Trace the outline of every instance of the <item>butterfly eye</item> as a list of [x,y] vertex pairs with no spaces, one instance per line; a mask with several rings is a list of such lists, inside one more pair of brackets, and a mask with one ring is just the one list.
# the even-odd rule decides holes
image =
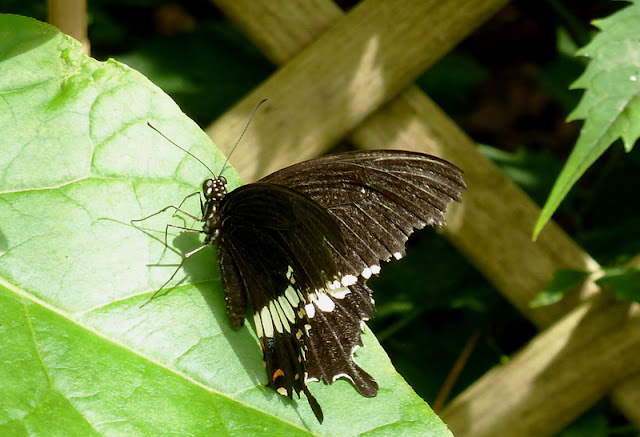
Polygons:
[[219,202],[226,194],[226,178],[219,176],[221,177],[212,178],[205,180],[203,184],[203,192],[206,199],[217,199]]
[[202,189],[205,196],[205,198],[210,198],[212,194],[214,185],[214,183],[213,179],[208,179],[203,182],[203,184]]

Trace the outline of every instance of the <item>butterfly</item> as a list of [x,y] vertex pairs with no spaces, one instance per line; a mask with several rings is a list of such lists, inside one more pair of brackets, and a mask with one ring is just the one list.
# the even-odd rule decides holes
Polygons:
[[257,181],[229,191],[225,177],[220,175],[205,180],[202,187],[204,199],[201,203],[204,244],[190,254],[212,244],[216,245],[228,319],[234,328],[242,327],[250,304],[268,378],[268,386],[287,398],[304,393],[318,421],[322,423],[324,415],[319,404],[308,388],[307,382],[318,381],[330,384],[341,378],[350,380],[359,393],[366,397],[375,397],[379,388],[376,381],[354,361],[354,351],[363,344],[360,337],[365,322],[374,316],[375,304],[366,280],[379,273],[381,262],[402,258],[405,253],[405,243],[412,232],[427,225],[444,226],[445,211],[452,200],[460,201],[466,186],[460,169],[445,160],[422,153],[393,150],[349,152],[305,161],[277,171]]

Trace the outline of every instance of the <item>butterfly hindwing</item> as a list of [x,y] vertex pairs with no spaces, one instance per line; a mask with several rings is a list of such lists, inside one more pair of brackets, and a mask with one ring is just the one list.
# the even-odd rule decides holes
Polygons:
[[[322,411],[306,386],[307,372],[305,368],[310,322],[306,309],[314,292],[340,279],[341,275],[337,267],[333,250],[344,250],[344,243],[338,226],[324,210],[305,196],[287,188],[263,183],[245,185],[229,193],[220,204],[221,221],[218,250],[229,316],[233,320],[242,308],[242,299],[231,297],[234,292],[245,292],[252,306],[257,333],[260,340],[268,376],[268,385],[284,396],[291,397],[293,392],[305,392],[316,415],[321,420]],[[232,285],[232,293],[226,290],[227,284]],[[229,305],[230,302],[241,302],[238,306]]]
[[363,396],[372,397],[376,395],[378,386],[374,379],[368,373],[358,366],[353,357],[355,350],[362,345],[361,338],[361,332],[363,323],[373,317],[375,309],[370,290],[362,281],[350,286],[329,291],[323,299],[330,299],[331,303],[320,304],[317,300],[312,300],[313,310],[307,312],[313,315],[309,332],[306,368],[308,375],[308,381],[322,381],[326,383],[333,383],[339,378],[349,379]]

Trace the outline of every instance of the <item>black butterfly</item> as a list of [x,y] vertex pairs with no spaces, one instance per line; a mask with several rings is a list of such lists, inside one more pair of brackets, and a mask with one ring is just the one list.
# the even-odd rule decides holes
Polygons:
[[317,419],[322,423],[323,414],[320,406],[307,387],[307,382],[320,380],[329,385],[340,378],[349,379],[363,396],[374,397],[379,389],[375,380],[354,362],[353,353],[362,344],[360,336],[364,322],[373,317],[375,309],[372,292],[364,282],[380,271],[380,262],[403,257],[405,242],[414,229],[430,225],[443,226],[445,209],[452,200],[459,200],[465,186],[460,169],[446,161],[429,155],[406,151],[378,150],[345,153],[311,160],[282,169],[258,181],[227,192],[227,182],[223,176],[207,179],[203,184],[205,201],[201,208],[205,245],[216,243],[228,317],[234,329],[242,326],[250,302],[268,376],[268,386],[287,397],[304,392]]

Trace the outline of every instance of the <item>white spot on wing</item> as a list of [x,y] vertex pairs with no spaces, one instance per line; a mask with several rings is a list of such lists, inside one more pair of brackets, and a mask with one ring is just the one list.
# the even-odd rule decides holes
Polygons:
[[285,291],[285,296],[286,298],[290,303],[292,307],[297,307],[300,301],[298,294],[293,288],[293,287],[289,286]]
[[339,373],[341,374],[337,374],[332,377],[332,383],[336,381],[337,379],[341,378],[345,378],[349,380],[353,383],[354,382],[351,376],[347,374],[343,373]]
[[287,318],[284,313],[284,311],[282,307],[279,302],[280,301],[276,301],[274,306],[276,307],[279,318],[285,330],[289,333],[291,333],[290,325]]
[[313,304],[311,303],[306,305],[305,306],[305,310],[308,317],[309,318],[313,318],[315,315],[315,308]]
[[278,393],[284,396],[288,396],[288,392],[287,392],[286,388],[282,387],[279,387],[277,390]]
[[259,313],[255,311],[254,316],[254,321],[256,329],[256,333],[258,337],[258,338],[262,338],[264,336],[262,324]]
[[286,275],[287,278],[291,284],[295,284],[295,278],[293,275],[293,268],[290,266],[288,266],[288,269]]
[[399,252],[395,252],[394,254],[393,252],[393,256],[396,260],[400,260],[402,258],[402,254]]
[[355,284],[357,281],[357,277],[352,275],[345,275],[345,276],[341,278],[341,282],[342,286],[349,286]]
[[317,306],[321,310],[325,312],[332,312],[335,308],[335,304],[331,298],[325,293],[319,292],[317,295],[317,300],[313,301]]
[[362,271],[361,275],[364,279],[368,279],[371,277],[372,273],[371,269],[370,268],[366,268]]
[[379,265],[374,265],[370,267],[371,272],[374,274],[379,274],[381,270]]
[[262,325],[265,337],[269,337],[272,338],[274,334],[274,329],[271,319],[272,321],[268,306],[264,306],[260,313],[260,317],[262,321]]
[[282,321],[282,325],[287,332],[291,335],[291,323],[294,322],[289,323],[289,314],[285,315],[284,306],[288,307],[291,312],[292,319],[295,320],[293,312],[293,308],[289,307],[289,302],[281,296],[279,297],[284,301],[284,305],[280,303],[280,299],[276,302],[276,306],[278,309],[278,313],[280,316],[280,320]]
[[342,299],[347,296],[346,295],[350,293],[352,291],[348,288],[341,288],[339,289],[330,293],[334,298],[341,299]]
[[283,311],[290,323],[295,323],[295,315],[292,307],[288,299],[284,296],[279,296],[278,300]]
[[283,328],[282,323],[275,304],[273,300],[269,303],[269,311],[275,327],[275,330],[280,333],[283,333]]

